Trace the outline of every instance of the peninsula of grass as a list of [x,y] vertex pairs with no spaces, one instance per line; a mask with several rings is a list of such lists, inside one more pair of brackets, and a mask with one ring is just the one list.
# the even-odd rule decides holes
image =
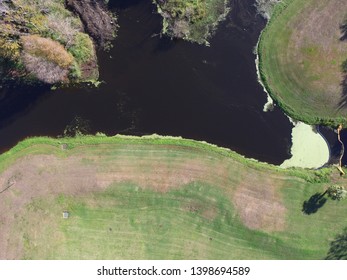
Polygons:
[[[155,135],[148,137],[114,137],[92,136],[56,139],[46,138],[34,138],[23,141],[11,150],[0,156],[0,259],[7,259],[322,259],[328,255],[330,243],[346,226],[347,207],[344,201],[336,202],[322,197],[319,204],[312,205],[312,196],[325,190],[331,183],[345,185],[347,181],[332,169],[313,170],[283,170],[274,166],[247,159],[231,151],[201,142],[170,137],[160,137]],[[63,218],[63,212],[70,214],[67,219]]]
[[271,96],[282,109],[290,116],[297,120],[303,121],[309,124],[323,124],[334,126],[340,123],[346,124],[347,100],[346,76],[343,72],[343,63],[347,58],[347,49],[346,30],[347,10],[344,1],[334,0],[329,1],[323,0],[309,0],[305,1],[295,0],[284,0],[276,5],[271,19],[262,34],[258,49],[260,65],[261,78]]

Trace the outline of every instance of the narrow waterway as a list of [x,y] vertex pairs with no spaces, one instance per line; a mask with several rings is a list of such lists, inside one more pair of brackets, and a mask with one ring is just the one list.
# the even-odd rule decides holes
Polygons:
[[274,164],[280,164],[290,157],[291,137],[292,125],[278,107],[271,112],[262,112],[268,97],[257,80],[254,49],[265,22],[256,12],[253,0],[233,1],[234,6],[226,21],[221,24],[214,37],[210,40],[211,46],[207,47],[176,40],[160,37],[161,19],[155,12],[155,8],[149,0],[139,0],[125,1],[110,1],[111,8],[118,12],[120,29],[118,36],[114,43],[114,47],[109,53],[99,52],[99,57],[101,78],[104,82],[97,88],[87,86],[78,88],[60,89],[53,91],[47,88],[35,88],[25,87],[0,90],[0,150],[4,151],[26,137],[44,135],[57,137],[64,134],[64,130],[77,126],[83,127],[83,132],[93,134],[100,131],[110,136],[116,134],[143,135],[155,133],[202,140],[232,149],[243,155]]

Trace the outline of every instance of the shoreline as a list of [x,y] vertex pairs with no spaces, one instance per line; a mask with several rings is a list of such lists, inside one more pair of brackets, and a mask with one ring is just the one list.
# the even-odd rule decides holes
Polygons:
[[[287,112],[285,107],[284,107],[272,96],[270,88],[267,85],[261,72],[261,61],[260,46],[263,34],[266,30],[271,21],[271,15],[267,20],[267,22],[264,28],[260,33],[259,38],[255,47],[255,51],[256,57],[255,62],[258,82],[262,87],[264,91],[267,95],[267,101],[264,105],[263,110],[265,112],[272,111],[276,104],[277,103],[283,113],[287,116],[289,120],[294,126],[292,130],[292,140],[291,153],[292,155],[290,159],[284,161],[280,166],[284,168],[294,167],[313,168],[318,168],[323,166],[331,159],[331,154],[328,142],[319,132],[315,132],[308,129],[302,130],[295,127],[301,124],[312,125],[293,116]],[[296,144],[297,141],[304,146],[310,147],[310,142],[306,139],[312,139],[316,138],[318,143],[320,141],[315,137],[319,135],[325,143],[326,149],[325,153],[322,157],[322,159],[316,159],[317,163],[305,161],[305,160],[310,154],[304,153],[310,150],[304,149],[297,149],[296,146],[300,144]],[[328,159],[323,160],[323,157],[326,158],[326,152],[328,149]],[[284,2],[280,2],[275,5],[275,7],[280,4]],[[317,144],[322,148],[323,145]],[[291,118],[293,117],[295,121]]]
[[34,137],[25,139],[6,152],[0,155],[0,172],[1,172],[16,161],[17,159],[28,155],[46,153],[43,151],[47,148],[47,152],[60,156],[66,156],[66,151],[83,146],[111,145],[114,144],[124,145],[131,144],[146,144],[162,146],[169,146],[190,149],[197,149],[204,153],[215,153],[235,160],[249,168],[266,171],[273,171],[295,176],[309,182],[327,182],[331,173],[334,168],[331,166],[318,170],[296,167],[284,169],[277,165],[259,161],[255,159],[246,157],[230,149],[211,144],[204,141],[199,141],[191,139],[186,139],[181,137],[163,136],[155,134],[143,136],[130,136],[118,134],[114,136],[105,136],[101,134],[90,135],[68,138]]
[[263,110],[265,112],[272,111],[276,104],[275,104],[274,100],[271,96],[264,84],[261,77],[260,68],[259,56],[259,52],[258,50],[262,34],[266,27],[269,21],[269,18],[264,28],[260,33],[257,43],[254,50],[256,57],[255,62],[257,77],[257,79],[259,83],[262,87],[264,91],[267,95],[267,101],[264,105]]
[[[197,240],[210,245],[214,254],[220,251],[214,246],[218,244],[225,249],[226,243],[232,250],[226,249],[224,258],[256,258],[253,247],[254,239],[263,245],[258,258],[267,258],[262,252],[272,249],[271,258],[320,259],[326,253],[329,244],[319,240],[327,240],[343,227],[347,209],[342,203],[327,203],[323,210],[312,216],[302,215],[301,206],[312,194],[323,191],[331,182],[344,184],[347,178],[339,177],[333,168],[314,170],[295,169],[285,170],[245,159],[233,152],[197,141],[154,135],[143,137],[104,137],[100,135],[61,139],[37,138],[22,142],[8,154],[7,160],[0,156],[1,180],[3,187],[10,187],[2,193],[1,217],[4,222],[0,242],[2,258],[50,259],[71,258],[114,258],[123,252],[122,248],[110,251],[96,251],[89,248],[100,248],[100,242],[111,241],[118,245],[120,239],[127,243],[136,234],[141,238],[131,258],[137,257],[144,243],[155,248],[158,238],[166,238],[169,231],[177,229],[179,234],[170,235],[169,249],[175,244],[180,252],[186,252],[187,240]],[[236,255],[230,253],[239,243],[240,235],[248,244]],[[307,236],[307,226],[325,227],[329,221],[328,231],[312,231]],[[162,253],[151,251],[146,256],[165,258],[167,250]],[[69,220],[64,220],[61,214],[65,212],[71,213]],[[199,258],[206,257],[204,245]],[[303,249],[302,242],[310,242]],[[303,236],[299,243],[296,236]],[[60,236],[69,242],[61,242]],[[87,238],[90,242],[83,247]],[[186,221],[183,227],[180,221]],[[146,229],[141,225],[150,225]],[[183,239],[183,243],[174,243]],[[39,224],[43,227],[32,227]]]

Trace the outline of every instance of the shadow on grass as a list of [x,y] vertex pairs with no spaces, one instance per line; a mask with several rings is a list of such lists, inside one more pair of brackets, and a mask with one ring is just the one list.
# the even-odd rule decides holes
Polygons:
[[310,215],[315,213],[322,207],[323,207],[327,200],[324,196],[327,193],[325,192],[323,193],[317,193],[310,197],[309,199],[310,200],[304,201],[302,211],[305,214]]
[[340,28],[342,35],[340,38],[341,41],[347,40],[347,19],[340,27]]
[[339,103],[338,109],[342,109],[342,108],[347,106],[347,60],[343,62],[341,68],[342,68],[343,78],[342,82],[341,83],[342,93],[341,95],[342,97]]
[[330,260],[347,260],[347,228],[345,228],[341,234],[337,235],[335,239],[330,243],[330,248],[327,255],[325,259]]

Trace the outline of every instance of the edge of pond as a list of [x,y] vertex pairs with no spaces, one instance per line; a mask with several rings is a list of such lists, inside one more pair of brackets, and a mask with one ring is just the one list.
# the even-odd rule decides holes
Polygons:
[[314,169],[294,168],[284,169],[278,166],[258,161],[254,159],[245,157],[227,148],[223,148],[213,144],[210,144],[204,141],[198,141],[189,139],[185,139],[181,137],[161,136],[156,134],[144,136],[127,136],[123,135],[105,136],[101,134],[93,136],[81,136],[73,138],[61,138],[39,137],[28,138],[20,142],[14,147],[8,151],[0,155],[0,172],[15,162],[19,158],[33,154],[44,154],[46,150],[42,147],[48,147],[47,153],[63,156],[67,156],[67,151],[78,147],[87,146],[93,146],[105,144],[140,145],[168,146],[185,148],[190,149],[197,149],[204,153],[215,153],[223,157],[230,158],[249,168],[265,171],[272,171],[303,179],[308,182],[312,183],[329,182],[331,173],[334,172],[332,166],[313,170]]

